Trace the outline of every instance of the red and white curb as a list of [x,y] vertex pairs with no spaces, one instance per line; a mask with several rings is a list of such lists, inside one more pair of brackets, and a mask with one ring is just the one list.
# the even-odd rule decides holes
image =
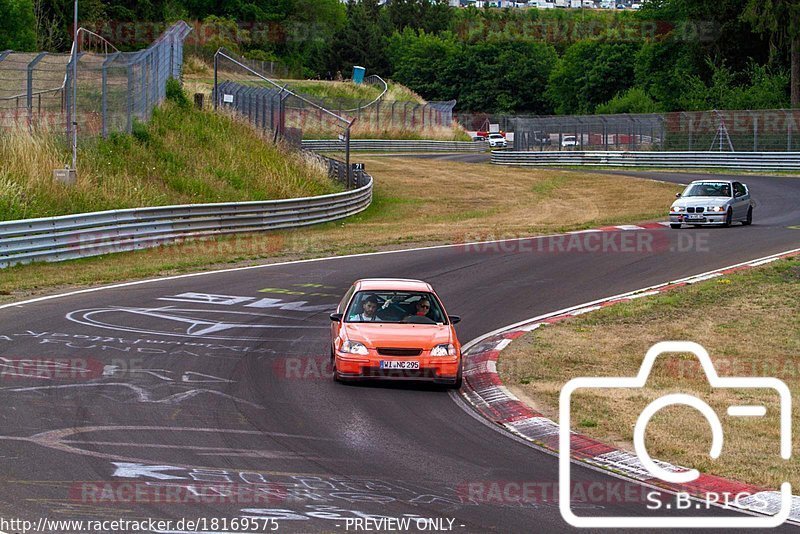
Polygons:
[[660,229],[669,226],[670,222],[654,222],[652,223],[645,223],[638,225],[619,225],[602,227],[594,229],[581,230],[569,232],[566,234],[590,233],[601,232],[630,231],[654,229]]
[[[532,318],[494,331],[469,342],[463,347],[464,363],[464,384],[460,393],[483,417],[522,438],[556,454],[559,450],[559,425],[523,403],[504,386],[499,377],[496,366],[499,355],[513,340],[537,328],[622,302],[653,295],[706,280],[766,264],[784,258],[800,255],[800,248],[690,277],[599,300]],[[778,513],[781,504],[780,492],[712,475],[704,474],[689,484],[668,483],[653,477],[643,466],[636,454],[613,447],[589,437],[572,432],[570,449],[573,460],[583,462],[668,491],[687,493],[699,497],[712,493],[738,495],[749,493],[750,497],[739,499],[736,504],[741,509],[769,514]],[[793,496],[789,521],[800,524],[800,496]],[[687,468],[656,461],[667,470],[682,471]]]

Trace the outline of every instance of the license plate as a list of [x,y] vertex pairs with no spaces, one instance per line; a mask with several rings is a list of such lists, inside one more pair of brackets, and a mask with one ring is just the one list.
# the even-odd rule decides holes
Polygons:
[[380,369],[389,369],[412,370],[418,370],[420,367],[419,361],[380,361]]
[[687,216],[689,220],[700,220],[704,218],[704,215],[700,214],[691,214]]

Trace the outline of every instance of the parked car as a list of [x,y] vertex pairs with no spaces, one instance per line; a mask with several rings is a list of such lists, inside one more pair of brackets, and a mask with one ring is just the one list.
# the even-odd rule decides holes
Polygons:
[[751,198],[747,185],[737,181],[729,180],[697,180],[688,185],[683,193],[677,193],[678,199],[671,206],[669,216],[671,229],[680,229],[684,223],[696,226],[711,225],[722,225],[728,228],[734,222],[741,222],[743,226],[752,224],[753,209],[755,204]]
[[580,144],[580,142],[576,136],[572,135],[565,135],[562,139],[562,147],[578,147]]
[[331,360],[336,381],[372,379],[399,380],[424,380],[459,388],[462,383],[462,367],[461,348],[454,326],[460,321],[460,317],[447,314],[439,298],[430,284],[417,280],[395,279],[363,279],[355,282],[345,294],[335,312],[331,316]]
[[506,139],[502,134],[497,133],[493,133],[488,136],[487,140],[491,148],[504,148],[508,146],[508,143]]

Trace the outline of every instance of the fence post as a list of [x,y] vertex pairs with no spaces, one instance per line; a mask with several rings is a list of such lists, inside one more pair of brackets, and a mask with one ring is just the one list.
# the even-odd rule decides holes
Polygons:
[[753,116],[751,115],[753,118],[753,132],[754,136],[753,141],[753,151],[756,152],[758,151],[758,140],[759,142],[758,133],[758,117],[757,115]]
[[73,55],[67,66],[67,70],[65,79],[64,94],[66,114],[66,131],[67,141],[71,146],[72,140],[71,141],[72,122],[72,91],[71,89],[73,69],[72,65],[75,60]]
[[218,87],[218,63],[219,49],[214,56],[214,78],[212,91],[213,107],[215,111],[218,109],[218,93],[217,95]]
[[786,112],[787,134],[787,152],[792,152],[792,126],[793,126],[792,122],[793,116],[792,118],[791,112]]
[[352,189],[352,169],[350,163],[350,139],[351,127],[352,123],[349,123],[346,129],[345,136],[345,155],[346,173],[346,177],[347,189]]
[[102,64],[102,89],[101,93],[102,105],[102,137],[107,139],[108,131],[108,120],[107,113],[108,115],[107,91],[108,93],[107,84],[107,74],[108,64],[115,60],[119,53],[115,53],[108,57]]
[[395,116],[394,118],[395,112],[395,106],[397,102],[393,100],[391,108],[390,122],[390,128],[394,130],[395,122]]
[[380,108],[381,102],[377,100],[376,105],[376,131],[380,132]]
[[33,70],[37,63],[43,59],[47,54],[47,52],[42,52],[35,57],[27,66],[27,110],[28,116],[27,120],[29,129],[32,128],[33,120]]
[[689,117],[689,122],[688,126],[689,130],[688,146],[688,150],[691,151],[693,150],[693,122],[694,122],[692,117]]

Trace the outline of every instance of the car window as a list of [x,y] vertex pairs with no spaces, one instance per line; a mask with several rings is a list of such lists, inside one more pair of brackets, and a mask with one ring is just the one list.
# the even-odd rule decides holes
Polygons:
[[337,308],[337,313],[342,313],[354,292],[356,286],[351,286],[345,294],[339,304]]
[[[429,292],[391,291],[359,291],[355,295],[345,315],[345,322],[356,323],[367,322],[390,323],[398,323],[402,322],[411,316],[418,316],[420,309],[417,304],[427,304],[430,308],[422,308],[421,315],[427,318],[431,324],[447,322],[441,305],[436,297]],[[365,307],[376,309],[374,314],[365,313]],[[377,303],[376,307],[367,303]]]
[[688,186],[682,195],[684,197],[731,197],[731,187],[729,183],[721,182],[703,182],[701,183],[693,183]]
[[736,196],[742,196],[748,193],[742,183],[736,182],[732,185],[734,186],[734,191]]

